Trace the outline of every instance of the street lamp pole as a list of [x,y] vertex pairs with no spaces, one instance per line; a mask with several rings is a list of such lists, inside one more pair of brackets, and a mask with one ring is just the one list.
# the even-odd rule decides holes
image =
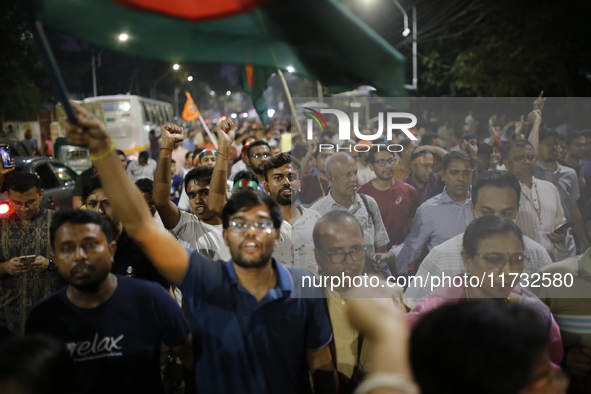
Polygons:
[[156,81],[152,86],[151,90],[150,91],[150,97],[154,99],[156,99],[156,87],[158,83],[172,71],[174,70],[175,71],[179,69],[181,67],[177,64],[174,64],[172,68],[168,70],[159,78]]
[[[97,87],[96,68],[101,68],[101,55],[104,50],[105,49],[101,49],[98,53],[99,54],[95,57],[93,53],[91,60],[92,71],[93,87],[93,96],[97,98]],[[98,59],[98,63],[97,65],[97,61]]]

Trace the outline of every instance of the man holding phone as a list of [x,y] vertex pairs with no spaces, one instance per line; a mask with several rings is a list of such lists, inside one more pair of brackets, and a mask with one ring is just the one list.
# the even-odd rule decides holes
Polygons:
[[[58,288],[61,281],[55,267],[49,260],[51,249],[49,238],[49,227],[54,211],[41,208],[40,204],[43,194],[39,177],[33,174],[19,172],[8,175],[4,183],[6,189],[5,193],[12,207],[12,211],[0,218],[0,321],[4,321],[14,333],[23,333],[26,319],[29,312],[33,306]],[[0,178],[0,186],[4,180],[4,175],[9,171],[2,171]]]

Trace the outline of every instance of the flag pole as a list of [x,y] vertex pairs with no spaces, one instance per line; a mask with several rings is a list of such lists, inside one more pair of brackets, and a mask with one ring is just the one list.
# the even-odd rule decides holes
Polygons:
[[199,118],[206,132],[212,141],[217,151],[218,147],[218,145],[217,140],[213,134],[212,134],[204,120],[200,112]]
[[295,122],[298,131],[300,135],[301,135],[305,138],[303,131],[299,122],[295,108],[290,91],[284,76],[281,70],[277,68],[277,73],[279,76],[283,85],[284,90],[286,94],[288,102],[289,103],[293,119],[292,122]]

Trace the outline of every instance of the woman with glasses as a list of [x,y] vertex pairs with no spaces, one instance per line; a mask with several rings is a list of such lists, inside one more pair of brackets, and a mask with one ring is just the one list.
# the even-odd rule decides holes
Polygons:
[[534,310],[540,323],[546,326],[549,337],[548,349],[551,361],[558,366],[562,358],[563,352],[559,330],[548,307],[529,291],[519,287],[520,279],[532,281],[531,277],[526,278],[523,274],[524,265],[529,258],[524,252],[521,230],[511,221],[502,217],[488,215],[472,222],[464,233],[462,257],[467,273],[463,275],[445,278],[445,272],[438,278],[429,278],[430,282],[441,280],[442,286],[420,301],[416,305],[407,315],[407,319],[412,326],[426,313],[444,304],[464,302],[475,300],[485,300],[519,305]]

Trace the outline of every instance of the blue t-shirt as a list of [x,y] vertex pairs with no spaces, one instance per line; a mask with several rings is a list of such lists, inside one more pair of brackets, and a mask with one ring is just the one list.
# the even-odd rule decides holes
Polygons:
[[172,177],[171,181],[170,198],[172,202],[176,205],[178,205],[182,192],[183,182],[183,178],[178,175],[176,175]]
[[160,374],[159,360],[161,351],[161,341],[170,347],[175,347],[185,342],[189,334],[189,325],[181,309],[171,296],[158,284],[135,278],[117,276],[118,284],[114,293],[106,302],[95,308],[79,308],[68,300],[65,287],[54,293],[33,308],[27,321],[25,330],[27,334],[36,333],[50,335],[63,341],[72,356],[82,381],[88,385],[87,389],[89,393],[165,393]]
[[277,286],[269,290],[260,303],[239,284],[231,262],[214,261],[190,249],[190,265],[180,286],[189,308],[196,366],[195,373],[197,393],[209,393],[296,394],[309,390],[309,377],[306,365],[307,349],[316,350],[328,345],[332,337],[331,329],[322,301],[322,289],[309,289],[319,294],[308,294],[316,298],[297,298],[301,293],[302,277],[313,276],[308,271],[297,269],[287,268],[273,259],[277,275]]

